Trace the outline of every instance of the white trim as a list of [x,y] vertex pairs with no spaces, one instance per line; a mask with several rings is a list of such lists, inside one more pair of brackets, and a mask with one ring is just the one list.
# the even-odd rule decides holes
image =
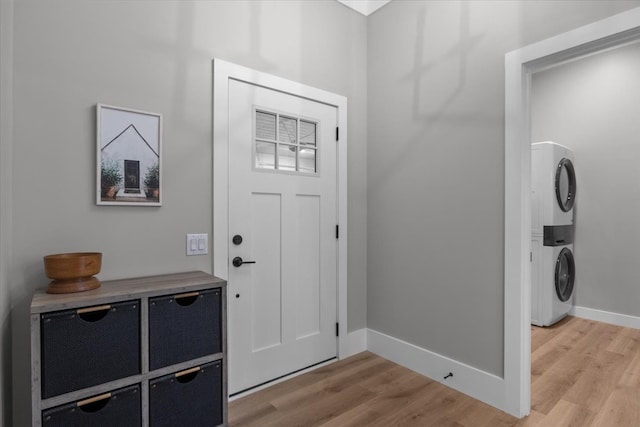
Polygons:
[[348,234],[347,211],[347,98],[342,96],[296,82],[217,59],[213,63],[213,235],[213,273],[223,279],[228,279],[228,244],[229,240],[228,221],[228,120],[229,79],[234,79],[323,103],[336,108],[340,136],[337,149],[338,196],[338,221],[340,228],[340,237],[338,241],[337,313],[339,322],[338,357],[343,359],[348,354],[347,295],[347,238]]
[[352,9],[357,11],[365,16],[368,16],[377,10],[389,3],[392,0],[336,0],[339,2]]
[[520,417],[526,416],[530,410],[530,268],[529,261],[531,224],[530,219],[530,104],[529,100],[531,76],[534,72],[640,39],[640,7],[628,11],[505,54],[505,220],[504,287],[505,291],[504,332],[504,406],[498,406],[510,414]]
[[[343,357],[349,357],[367,350],[377,355],[443,384],[483,402],[498,408],[502,407],[504,383],[502,378],[404,341],[371,329],[364,328],[349,333],[347,339],[347,354]],[[230,401],[240,398],[303,374],[335,362],[334,359],[278,379],[242,393],[233,396]],[[450,371],[454,375],[446,380],[444,378]]]
[[619,326],[631,328],[640,329],[640,317],[628,315],[580,306],[575,306],[570,310],[569,315],[591,320],[602,322]]
[[[502,378],[449,358],[371,329],[369,329],[367,338],[369,351],[398,364],[490,405],[498,408],[502,407],[504,383]],[[451,378],[443,379],[449,373],[454,373]]]
[[368,348],[367,331],[366,327],[358,330],[348,333],[346,343],[346,348],[344,354],[341,358],[346,358],[367,350]]

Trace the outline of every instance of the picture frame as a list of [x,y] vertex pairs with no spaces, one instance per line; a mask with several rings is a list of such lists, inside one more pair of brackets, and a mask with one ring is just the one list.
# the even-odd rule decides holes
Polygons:
[[160,114],[102,104],[97,104],[96,109],[97,120],[96,135],[97,142],[96,153],[96,205],[162,206],[162,187],[162,115]]

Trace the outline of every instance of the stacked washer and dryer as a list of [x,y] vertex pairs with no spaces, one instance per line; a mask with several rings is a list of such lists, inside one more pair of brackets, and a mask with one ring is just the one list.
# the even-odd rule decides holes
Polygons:
[[565,317],[572,308],[574,299],[575,271],[573,248],[575,225],[576,178],[573,164],[574,156],[571,150],[559,144],[549,141],[532,144],[532,234],[531,238],[532,250],[531,323],[538,326],[550,326]]

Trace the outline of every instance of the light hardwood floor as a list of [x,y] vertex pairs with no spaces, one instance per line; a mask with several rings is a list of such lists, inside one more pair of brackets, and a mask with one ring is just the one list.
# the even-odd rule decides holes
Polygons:
[[388,426],[529,427],[577,426],[632,427],[640,426],[640,331],[572,317],[567,318],[550,328],[532,328],[532,409],[529,417],[519,420],[443,385],[368,352],[331,364],[231,402],[229,406],[229,426],[326,426],[361,426],[384,427]]

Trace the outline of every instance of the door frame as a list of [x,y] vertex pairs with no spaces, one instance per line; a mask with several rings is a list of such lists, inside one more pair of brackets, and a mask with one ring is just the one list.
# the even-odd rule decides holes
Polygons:
[[337,347],[337,358],[348,357],[347,335],[348,331],[347,290],[347,238],[348,234],[347,209],[347,98],[342,96],[286,79],[215,58],[213,62],[213,244],[213,274],[226,280],[229,276],[228,247],[230,236],[228,228],[228,218],[229,196],[228,122],[229,80],[236,80],[325,104],[337,108],[337,123],[339,127],[339,140],[337,144],[337,196],[339,235],[337,242],[337,321],[339,325],[339,333]]
[[504,411],[522,418],[530,413],[531,384],[530,380],[531,354],[530,318],[531,314],[531,268],[530,263],[531,211],[530,195],[531,187],[531,131],[530,112],[531,78],[534,73],[627,44],[640,41],[640,7],[630,10],[505,54],[505,195],[504,262],[504,375],[505,386]]

